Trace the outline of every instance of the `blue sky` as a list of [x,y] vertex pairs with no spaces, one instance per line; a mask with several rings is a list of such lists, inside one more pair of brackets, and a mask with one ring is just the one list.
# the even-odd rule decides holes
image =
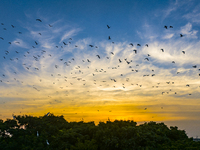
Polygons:
[[[0,113],[0,118],[10,118],[13,114],[20,115],[18,114],[42,115],[49,111],[58,115],[64,115],[66,119],[73,121],[78,121],[83,118],[87,121],[105,121],[108,117],[112,120],[117,119],[132,119],[138,122],[152,121],[165,122],[169,125],[179,125],[181,129],[185,129],[189,136],[200,136],[198,129],[200,108],[199,98],[200,96],[200,71],[199,46],[200,4],[198,0],[182,1],[161,1],[157,0],[151,1],[90,1],[66,1],[62,0],[54,1],[18,1],[9,0],[0,2],[1,15],[0,16],[0,43],[1,47],[0,51],[1,55],[0,60],[0,105],[1,108]],[[35,20],[40,18],[42,22]],[[184,37],[179,37],[181,33]],[[164,26],[168,26],[167,30]],[[133,50],[137,50],[136,54]]]

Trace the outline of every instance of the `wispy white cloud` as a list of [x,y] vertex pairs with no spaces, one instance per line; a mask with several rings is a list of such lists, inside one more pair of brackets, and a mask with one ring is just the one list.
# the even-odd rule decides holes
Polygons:
[[174,33],[168,33],[170,34],[166,34],[163,38],[164,39],[171,39],[174,35]]
[[180,33],[181,33],[185,36],[189,38],[198,38],[196,34],[197,34],[198,31],[196,30],[192,30],[192,24],[191,23],[187,23],[185,26],[181,27],[181,29]]
[[62,37],[61,38],[60,43],[66,39],[70,38],[78,33],[81,29],[77,28],[79,29],[73,29],[69,31],[66,31]]

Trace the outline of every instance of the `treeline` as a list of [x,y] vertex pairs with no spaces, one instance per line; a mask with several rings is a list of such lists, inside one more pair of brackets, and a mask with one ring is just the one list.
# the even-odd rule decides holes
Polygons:
[[101,122],[97,125],[94,124],[94,122],[67,122],[63,116],[56,116],[52,114],[47,115],[49,116],[36,117],[28,116],[15,116],[15,119],[7,119],[6,121],[0,120],[0,150],[160,150],[164,149],[169,150],[182,150],[186,149],[190,150],[194,149],[199,150],[200,148],[200,142],[194,142],[192,138],[188,138],[184,130],[179,130],[177,126],[168,128],[164,123],[160,123],[152,122],[142,124],[137,126],[137,123],[133,121],[129,121],[115,120],[114,122],[108,121],[105,123]]

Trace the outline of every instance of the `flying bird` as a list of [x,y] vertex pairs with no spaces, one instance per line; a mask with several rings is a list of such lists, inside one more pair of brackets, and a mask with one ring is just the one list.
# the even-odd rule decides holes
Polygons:
[[192,67],[194,68],[198,67],[196,66],[196,65]]
[[95,47],[93,45],[89,45],[91,47]]
[[173,26],[170,26],[170,28],[173,28]]
[[159,49],[163,52],[164,52],[164,49]]
[[180,34],[180,37],[183,37],[183,34]]
[[99,55],[95,55],[99,58],[100,60],[100,56]]
[[165,26],[163,27],[167,29],[167,26]]
[[133,43],[128,44],[132,46],[133,46]]
[[36,19],[36,21],[42,22],[42,20],[40,19]]
[[110,27],[111,26],[107,25],[108,29],[110,29]]
[[111,37],[109,35],[108,40],[111,40]]
[[137,50],[132,50],[136,53],[134,54],[137,54]]
[[185,54],[185,51],[182,51],[183,54]]

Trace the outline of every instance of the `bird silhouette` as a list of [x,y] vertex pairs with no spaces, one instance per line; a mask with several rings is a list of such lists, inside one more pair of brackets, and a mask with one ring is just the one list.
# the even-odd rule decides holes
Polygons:
[[40,19],[36,19],[36,21],[42,22],[42,20]]
[[163,27],[167,29],[167,26],[165,26]]
[[100,60],[100,56],[99,55],[95,55],[99,58]]
[[194,68],[198,67],[196,66],[196,65],[192,67]]
[[107,25],[107,28],[110,29],[110,27],[111,26]]

